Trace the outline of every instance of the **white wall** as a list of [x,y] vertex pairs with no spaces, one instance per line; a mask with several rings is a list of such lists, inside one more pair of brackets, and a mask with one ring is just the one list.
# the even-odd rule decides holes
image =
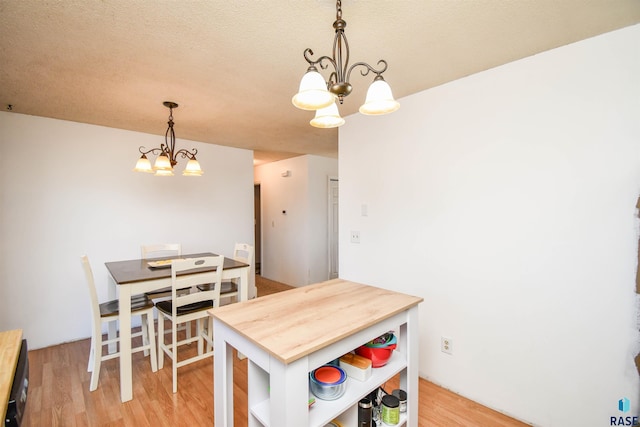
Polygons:
[[[149,148],[159,146],[165,137],[102,127],[4,112],[0,116],[0,177],[0,330],[23,328],[31,349],[90,336],[90,312],[86,287],[80,261],[81,254],[89,255],[101,299],[107,299],[107,273],[103,262],[139,258],[141,243],[181,242],[185,253],[209,251],[231,256],[236,241],[253,242],[253,168],[251,151],[177,139],[178,148],[198,148],[198,158],[205,172],[202,177],[161,177],[133,172],[140,144]],[[181,158],[176,168],[180,173],[186,163]]]
[[[338,164],[337,159],[306,155],[262,165],[255,168],[255,181],[261,185],[262,248],[261,273],[264,277],[294,286],[302,286],[328,279],[328,256],[327,249],[328,227],[328,176],[337,176]],[[282,172],[287,170],[291,173],[289,177],[282,177]]]
[[[544,426],[610,426],[610,416],[638,415],[639,382],[633,359],[639,349],[635,284],[639,219],[635,203],[640,193],[640,26],[634,26],[521,60],[401,99],[400,111],[385,117],[350,116],[340,131],[340,277],[425,297],[420,307],[420,375],[470,398],[529,422]],[[453,356],[440,352],[440,336],[453,339]],[[632,401],[631,413],[619,413],[616,402],[625,396]],[[349,230],[361,231],[361,244],[349,244]],[[360,216],[362,203],[368,205],[368,217]]]

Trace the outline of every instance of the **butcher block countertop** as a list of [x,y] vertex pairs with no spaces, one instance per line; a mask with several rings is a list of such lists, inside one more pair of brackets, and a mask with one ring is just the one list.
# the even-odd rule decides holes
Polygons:
[[327,281],[209,310],[214,320],[222,322],[284,363],[288,364],[355,333],[406,310],[422,302],[421,298],[384,289],[339,279]]
[[9,398],[13,382],[16,367],[20,352],[22,340],[22,330],[11,330],[13,331],[0,332],[0,413],[3,417],[7,410]]

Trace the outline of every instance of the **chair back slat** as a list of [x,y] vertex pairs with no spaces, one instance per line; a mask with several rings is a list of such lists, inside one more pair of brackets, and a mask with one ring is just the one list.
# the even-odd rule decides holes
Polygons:
[[181,244],[177,243],[172,243],[170,244],[149,244],[141,246],[141,258],[146,259],[166,257],[173,256],[182,256],[182,249]]
[[254,251],[254,247],[248,244],[244,243],[236,243],[234,249],[234,259],[238,261],[243,262],[249,265],[253,265]]
[[[242,262],[250,266],[249,283],[244,285],[249,287],[249,295],[255,287],[255,274],[254,257],[255,251],[254,246],[244,243],[236,243],[234,247],[234,254],[233,256],[234,260]],[[238,295],[238,280],[233,278],[230,282],[235,284],[235,288],[231,291],[222,294],[223,298],[233,297]]]
[[92,326],[95,331],[101,330],[101,323],[100,314],[99,301],[96,288],[91,266],[87,255],[82,255],[81,260],[87,285],[89,291],[91,311],[92,313]]
[[[220,292],[224,259],[223,255],[203,257],[172,261],[172,289],[173,309],[175,313],[178,308],[185,305],[209,300],[213,301],[214,307],[219,305]],[[187,294],[179,293],[181,289],[193,287],[205,284],[213,284],[211,290],[196,292],[192,292]],[[181,275],[179,274],[201,268],[215,268],[215,270],[195,274]]]

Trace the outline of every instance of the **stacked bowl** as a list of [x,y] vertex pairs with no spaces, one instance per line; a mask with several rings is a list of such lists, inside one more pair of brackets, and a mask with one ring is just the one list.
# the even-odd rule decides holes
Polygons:
[[397,344],[397,337],[391,332],[389,332],[359,347],[355,350],[356,354],[371,360],[373,369],[384,366],[389,360]]
[[334,400],[340,398],[344,393],[346,389],[346,382],[347,376],[344,370],[338,366],[330,365],[323,365],[310,373],[310,389],[313,394],[320,399],[325,400]]

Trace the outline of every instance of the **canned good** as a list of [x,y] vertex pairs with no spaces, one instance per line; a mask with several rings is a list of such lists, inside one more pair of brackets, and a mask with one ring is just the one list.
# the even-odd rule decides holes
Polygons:
[[389,425],[397,425],[399,422],[399,400],[396,396],[390,395],[385,395],[382,399],[382,420],[384,424]]
[[405,413],[407,408],[407,394],[404,390],[398,389],[396,389],[392,391],[392,395],[397,397],[399,401],[399,409],[400,413]]

